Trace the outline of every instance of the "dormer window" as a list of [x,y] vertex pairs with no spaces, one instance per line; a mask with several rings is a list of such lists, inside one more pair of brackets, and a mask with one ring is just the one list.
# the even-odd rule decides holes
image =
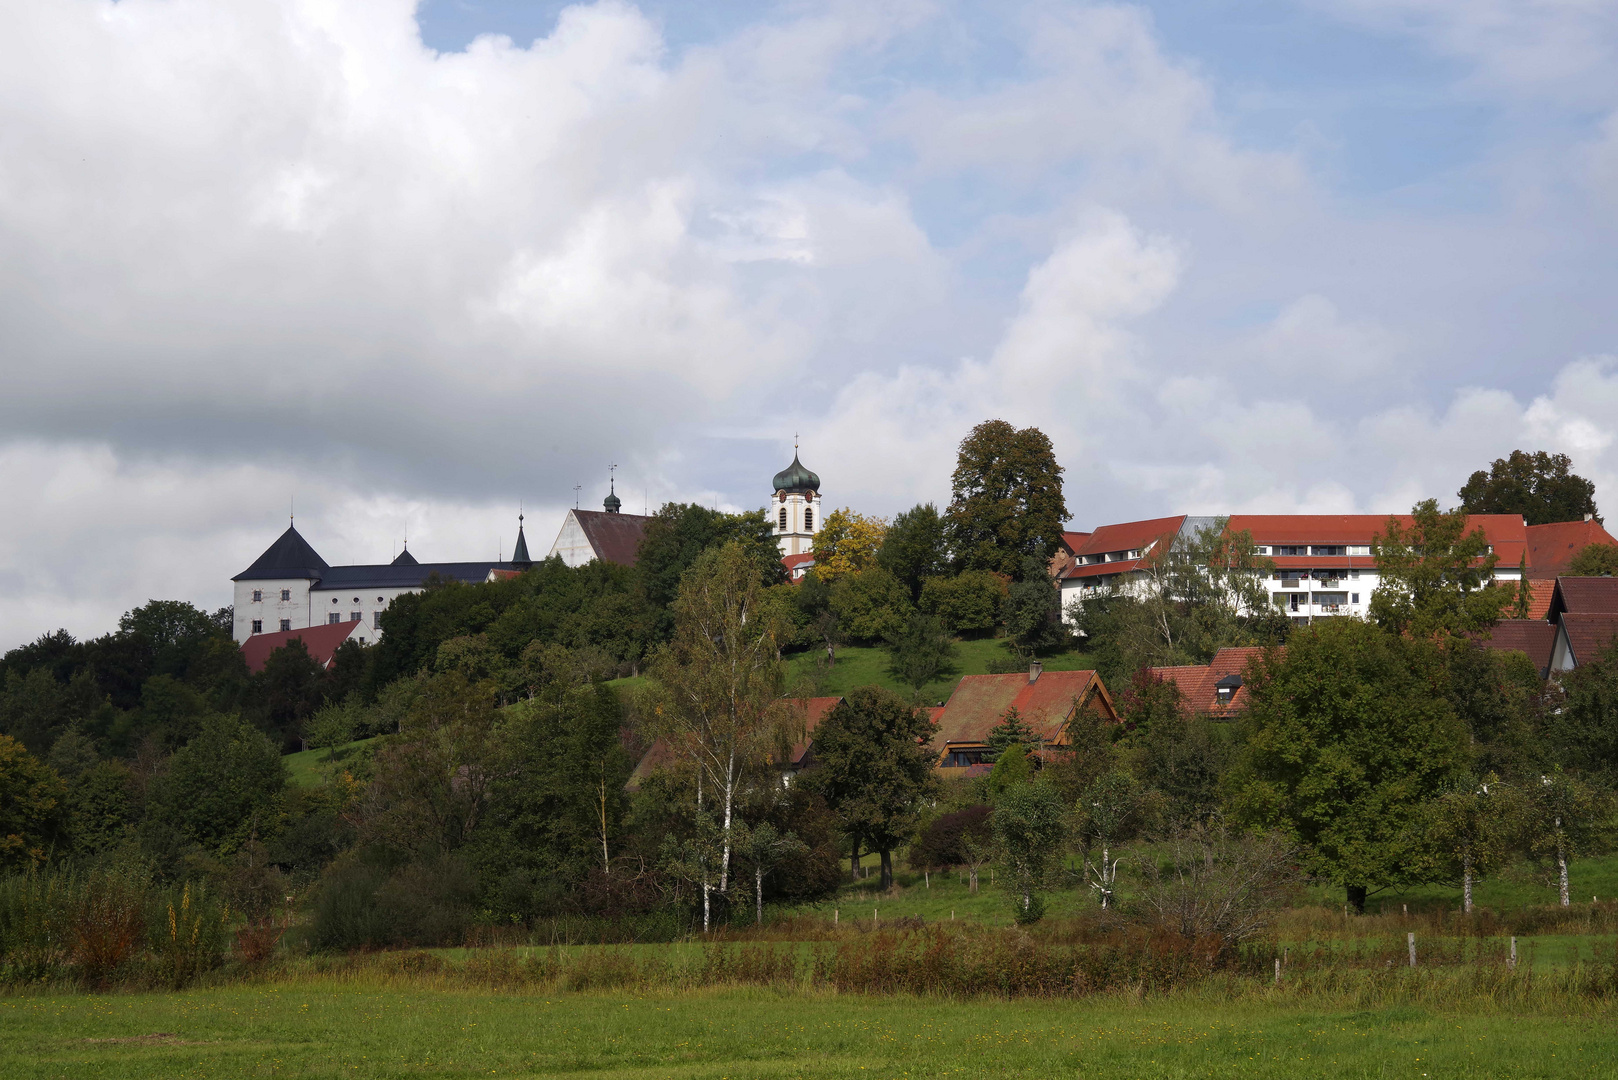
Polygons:
[[1229,705],[1233,699],[1236,692],[1242,685],[1241,675],[1233,673],[1222,678],[1216,685],[1216,705]]

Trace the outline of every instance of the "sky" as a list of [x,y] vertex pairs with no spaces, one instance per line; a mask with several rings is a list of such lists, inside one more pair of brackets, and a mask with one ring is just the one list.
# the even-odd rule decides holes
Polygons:
[[329,563],[388,561],[406,539],[420,560],[509,556],[521,509],[531,549],[548,550],[568,506],[599,507],[613,472],[627,511],[685,500],[733,510],[762,507],[797,438],[827,504],[883,515],[947,497],[957,444],[983,419],[1037,425],[1054,440],[1074,528],[1171,513],[1397,512],[1428,496],[1449,504],[1470,472],[1517,448],[1569,453],[1605,508],[1618,490],[1618,5],[1606,0],[1172,0],[1137,4],[924,0],[583,3],[411,0],[0,0],[0,649],[58,628],[93,637],[151,597],[228,605],[231,580],[284,530],[289,516]]

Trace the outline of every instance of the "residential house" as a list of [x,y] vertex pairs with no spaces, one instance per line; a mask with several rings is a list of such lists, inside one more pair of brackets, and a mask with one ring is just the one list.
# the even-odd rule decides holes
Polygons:
[[1147,669],[1152,675],[1175,684],[1180,691],[1183,702],[1192,714],[1214,720],[1231,720],[1246,712],[1250,704],[1250,693],[1244,685],[1245,674],[1250,664],[1267,650],[1257,647],[1227,647],[1219,650],[1209,664],[1160,667]]
[[985,764],[989,732],[1000,724],[1010,709],[1015,708],[1020,718],[1048,748],[1059,749],[1069,743],[1069,724],[1080,712],[1089,712],[1113,723],[1118,720],[1112,699],[1095,670],[1044,672],[1036,661],[1027,673],[971,675],[962,678],[950,698],[937,715],[933,745],[938,754],[938,767],[948,775],[971,775],[966,771]]
[[361,620],[348,620],[343,622],[323,624],[296,629],[251,635],[241,646],[242,656],[250,672],[258,673],[264,670],[268,658],[273,651],[298,639],[322,670],[329,668],[340,645],[349,640],[364,645],[365,626]]

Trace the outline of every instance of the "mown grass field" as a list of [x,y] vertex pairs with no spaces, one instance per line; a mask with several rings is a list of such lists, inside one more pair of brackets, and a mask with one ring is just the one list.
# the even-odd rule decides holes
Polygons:
[[299,787],[315,787],[325,783],[331,774],[332,769],[356,762],[374,751],[380,737],[352,741],[333,750],[321,749],[303,751],[282,756],[282,761],[288,768],[293,785]]
[[1618,1077],[1618,1014],[1603,1006],[1575,1015],[1459,1015],[1409,1005],[1375,1010],[1325,1010],[1259,1002],[1223,1003],[1182,996],[1158,1000],[1030,1001],[959,1001],[742,990],[695,991],[675,994],[518,994],[418,989],[331,980],[153,995],[0,998],[0,1074],[9,1077],[464,1077],[739,1078],[1068,1077],[1432,1077]]
[[[895,679],[888,671],[889,658],[885,648],[845,646],[838,649],[835,664],[829,672],[819,675],[818,663],[825,658],[822,650],[809,650],[789,657],[789,681],[810,686],[816,694],[825,696],[842,695],[859,686],[878,685],[910,697],[914,690]],[[919,699],[930,705],[945,702],[962,676],[987,673],[992,660],[1005,661],[1010,655],[1001,639],[977,639],[958,641],[959,659],[954,673],[923,688]],[[1066,652],[1041,659],[1046,671],[1080,670],[1092,667],[1092,661],[1087,653]]]

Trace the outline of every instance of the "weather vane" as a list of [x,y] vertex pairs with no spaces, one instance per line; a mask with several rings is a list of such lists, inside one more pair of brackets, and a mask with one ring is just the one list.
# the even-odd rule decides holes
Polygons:
[[578,509],[579,499],[579,494],[582,489],[582,485],[578,484],[575,484],[573,489],[575,492],[575,509]]

